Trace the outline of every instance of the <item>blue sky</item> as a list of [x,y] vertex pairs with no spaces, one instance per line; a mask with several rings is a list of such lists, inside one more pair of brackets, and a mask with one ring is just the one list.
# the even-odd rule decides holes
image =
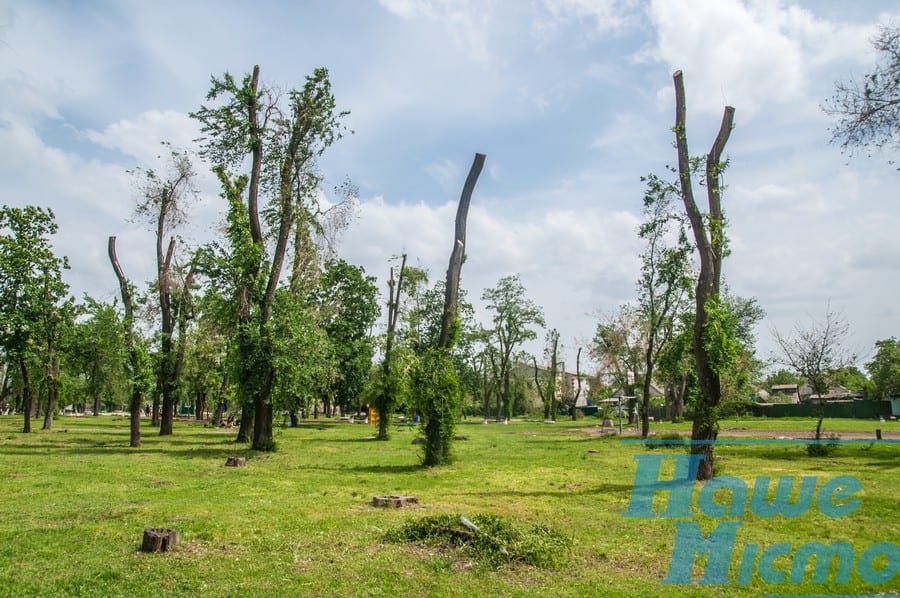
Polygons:
[[[160,140],[189,147],[198,130],[187,114],[203,103],[210,76],[229,71],[239,76],[259,63],[264,81],[286,88],[296,86],[318,65],[329,68],[339,107],[352,111],[347,123],[355,132],[335,145],[322,161],[327,191],[348,177],[360,188],[358,217],[342,237],[341,255],[383,279],[391,256],[402,252],[440,278],[450,250],[455,203],[474,151],[487,153],[487,164],[473,199],[463,285],[474,300],[503,275],[520,273],[532,299],[544,307],[549,326],[558,328],[569,350],[592,337],[598,315],[636,297],[642,176],[674,163],[672,71],[685,71],[689,142],[695,155],[708,151],[726,103],[736,107],[736,125],[726,152],[731,161],[724,200],[733,250],[723,269],[730,288],[739,295],[756,297],[769,316],[758,329],[760,356],[772,350],[771,327],[787,330],[832,307],[843,311],[854,331],[850,349],[867,358],[875,340],[900,334],[900,210],[897,206],[898,173],[887,154],[847,157],[829,143],[829,119],[820,109],[838,79],[862,74],[875,60],[869,42],[879,23],[900,21],[896,3],[582,0],[351,0],[291,2],[178,2],[0,1],[0,201],[13,205],[32,203],[54,207],[60,227],[55,247],[70,257],[72,291],[112,300],[117,284],[105,257],[106,236],[117,233],[123,265],[134,279],[147,279],[153,270],[150,232],[130,221],[137,194],[127,168],[156,166]],[[213,177],[204,172],[198,182],[202,195],[183,234],[189,244],[207,240],[223,209]]]

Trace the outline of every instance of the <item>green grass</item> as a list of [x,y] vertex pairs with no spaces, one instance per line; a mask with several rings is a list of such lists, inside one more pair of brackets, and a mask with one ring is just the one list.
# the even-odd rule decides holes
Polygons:
[[[259,454],[232,443],[234,432],[177,422],[175,436],[161,438],[145,425],[143,448],[128,449],[128,420],[120,417],[58,418],[54,430],[22,435],[20,418],[0,417],[0,596],[301,595],[328,596],[388,595],[435,596],[494,595],[673,595],[848,594],[900,592],[900,578],[878,585],[865,585],[854,571],[850,584],[767,585],[756,575],[749,586],[665,586],[675,538],[673,520],[625,518],[639,454],[673,455],[684,449],[647,448],[585,433],[596,421],[497,424],[461,423],[453,466],[420,469],[420,449],[410,443],[416,431],[395,430],[389,442],[374,442],[372,427],[316,421],[277,431],[278,452]],[[848,541],[859,553],[878,541],[900,542],[897,499],[900,494],[900,445],[842,445],[833,457],[810,459],[802,445],[730,445],[717,448],[722,474],[737,476],[751,485],[758,475],[817,475],[820,485],[838,475],[854,474],[860,481],[862,506],[848,517],[833,519],[815,509],[796,519],[745,517],[737,535],[736,553],[743,545]],[[415,519],[451,514],[471,517],[499,516],[527,527],[540,523],[572,541],[567,563],[557,569],[515,563],[495,568],[480,567],[472,555],[443,546],[388,541],[389,534]],[[168,527],[180,530],[182,543],[170,554],[143,554],[139,549],[143,527]],[[421,505],[397,509],[371,508],[372,496],[385,494],[416,495]],[[808,430],[815,420],[759,422],[781,430]],[[224,468],[228,455],[247,457],[245,468]],[[706,534],[719,522],[697,512],[696,519]],[[829,433],[858,423],[833,419]],[[884,431],[897,430],[897,422],[884,422]]]

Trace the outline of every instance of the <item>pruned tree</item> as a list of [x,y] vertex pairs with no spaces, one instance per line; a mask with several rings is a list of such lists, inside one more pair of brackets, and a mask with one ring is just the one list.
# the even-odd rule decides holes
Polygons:
[[693,349],[699,392],[692,429],[692,453],[704,455],[697,472],[697,480],[708,480],[713,476],[714,460],[714,443],[718,433],[717,410],[721,400],[721,372],[730,365],[727,361],[730,354],[721,344],[728,340],[717,333],[718,319],[722,313],[720,291],[722,276],[722,262],[727,250],[726,223],[721,204],[721,191],[720,176],[728,163],[722,161],[722,155],[733,128],[734,108],[726,105],[718,132],[712,146],[705,159],[705,185],[707,190],[708,210],[705,214],[699,209],[693,195],[693,176],[701,161],[690,158],[686,133],[686,109],[683,73],[679,70],[673,74],[676,110],[674,129],[678,160],[679,189],[699,257],[700,267],[695,290],[695,316],[693,336]]
[[838,81],[835,85],[835,95],[822,107],[827,114],[839,120],[832,130],[832,142],[840,145],[843,150],[852,152],[858,149],[881,149],[887,146],[900,150],[900,29],[895,25],[883,25],[872,44],[878,55],[877,61],[871,72],[865,74],[861,80]]
[[455,426],[463,400],[462,391],[458,374],[451,358],[451,351],[458,339],[460,328],[458,310],[461,269],[465,257],[467,218],[472,195],[486,158],[484,154],[476,153],[459,200],[455,223],[454,241],[446,274],[445,297],[439,336],[435,347],[427,352],[416,368],[413,379],[413,396],[422,413],[425,437],[423,461],[424,466],[434,466],[449,463]]
[[[275,343],[272,327],[276,296],[291,241],[305,243],[306,235],[299,227],[308,227],[317,214],[314,204],[322,176],[315,166],[316,159],[341,136],[344,130],[340,122],[347,113],[337,110],[327,69],[319,68],[307,77],[302,89],[294,89],[281,96],[260,85],[260,69],[256,65],[240,84],[227,72],[221,79],[214,78],[207,99],[219,103],[212,107],[204,106],[192,115],[200,121],[204,134],[202,154],[213,162],[229,204],[229,236],[235,284],[234,303],[238,331],[235,348],[238,363],[236,381],[242,403],[242,419],[238,439],[246,439],[252,421],[252,447],[257,450],[274,449],[273,429],[273,391],[276,376]],[[262,230],[260,200],[269,199],[265,213],[268,231]],[[250,159],[250,175],[234,176],[234,172],[242,170],[246,156]],[[303,277],[293,276],[297,284]]]
[[377,439],[382,440],[387,440],[391,415],[399,394],[398,383],[398,374],[392,361],[398,319],[401,305],[400,300],[406,269],[407,254],[403,254],[398,274],[395,280],[394,269],[390,268],[387,325],[385,344],[381,375],[378,388],[375,395],[375,406],[379,414],[379,428]]
[[814,437],[818,442],[821,438],[821,430],[824,417],[825,396],[828,392],[834,374],[839,370],[850,365],[855,361],[855,356],[845,347],[849,333],[849,323],[842,314],[831,309],[829,304],[822,319],[812,319],[807,326],[796,325],[792,335],[785,334],[773,328],[772,334],[780,353],[774,357],[783,364],[791,368],[808,382],[813,391],[820,406],[820,413]]
[[24,432],[31,433],[31,418],[35,408],[32,364],[46,370],[49,403],[55,402],[55,379],[58,361],[56,347],[59,331],[60,312],[69,289],[62,279],[62,270],[68,268],[67,258],[55,256],[49,239],[58,230],[52,210],[33,206],[21,208],[2,206],[0,210],[0,347],[7,359],[15,364],[21,380]]
[[177,388],[183,361],[183,334],[187,301],[184,294],[189,292],[189,285],[178,279],[176,268],[176,251],[178,244],[173,232],[186,218],[187,205],[196,194],[193,184],[195,173],[190,155],[186,152],[172,149],[170,153],[167,172],[161,174],[151,169],[136,171],[142,198],[136,208],[137,215],[150,221],[154,227],[157,273],[155,282],[160,319],[157,387],[162,396],[162,403],[157,423],[156,401],[154,401],[154,424],[159,423],[161,435],[171,435],[173,431]]
[[125,336],[125,345],[128,355],[128,371],[131,389],[130,410],[130,446],[136,448],[141,446],[141,431],[140,427],[143,402],[143,393],[146,383],[141,374],[144,369],[142,362],[140,348],[135,338],[133,289],[118,260],[116,249],[116,236],[110,236],[108,240],[108,256],[118,281],[124,308],[124,318],[122,322]]

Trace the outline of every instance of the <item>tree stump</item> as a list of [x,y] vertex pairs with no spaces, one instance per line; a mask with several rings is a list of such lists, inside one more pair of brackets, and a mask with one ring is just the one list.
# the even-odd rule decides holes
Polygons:
[[242,457],[228,457],[226,463],[226,467],[242,467],[246,465],[246,459]]
[[141,549],[144,552],[165,552],[177,545],[179,541],[179,531],[166,528],[145,528],[143,534],[143,539]]
[[373,497],[372,505],[376,507],[389,507],[398,508],[410,504],[418,504],[418,500],[416,497],[408,496],[398,496],[390,495],[388,496],[379,496]]

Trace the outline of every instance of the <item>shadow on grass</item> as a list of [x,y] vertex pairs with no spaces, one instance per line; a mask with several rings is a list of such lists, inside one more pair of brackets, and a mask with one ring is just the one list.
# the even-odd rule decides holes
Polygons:
[[619,496],[623,494],[630,495],[633,488],[633,484],[624,484],[605,483],[568,490],[564,489],[544,490],[520,490],[506,489],[479,491],[467,490],[463,494],[468,495],[498,497],[527,497],[536,498],[540,497],[569,498],[573,496],[610,495]]
[[160,444],[156,446],[145,445],[137,448],[128,447],[118,443],[94,443],[89,446],[54,445],[53,444],[19,445],[0,449],[0,454],[25,455],[45,454],[49,452],[64,455],[140,455],[144,454],[161,455],[170,455],[177,458],[220,458],[224,461],[227,457],[237,456],[244,457],[250,460],[256,456],[261,456],[267,454],[253,451],[245,445],[218,445],[214,447],[206,445],[198,445],[193,448],[185,448],[173,449],[167,444]]

